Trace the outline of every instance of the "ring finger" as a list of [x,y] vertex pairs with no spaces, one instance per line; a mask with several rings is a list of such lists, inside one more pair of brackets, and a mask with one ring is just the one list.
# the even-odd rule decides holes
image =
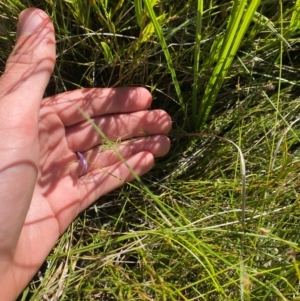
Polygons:
[[152,153],[154,157],[160,157],[165,155],[169,151],[170,147],[170,141],[166,136],[162,135],[155,135],[157,136],[139,138],[131,141],[130,140],[120,143],[121,144],[116,143],[110,146],[104,145],[96,147],[89,151],[82,153],[84,159],[87,163],[87,167],[82,164],[82,160],[79,160],[79,167],[78,171],[81,176],[91,171],[92,170],[105,168],[109,166],[113,165],[118,162],[123,158],[124,159],[131,157],[136,154],[145,151]]

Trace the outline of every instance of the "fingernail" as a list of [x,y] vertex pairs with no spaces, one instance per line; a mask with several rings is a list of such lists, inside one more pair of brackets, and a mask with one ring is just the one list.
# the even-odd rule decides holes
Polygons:
[[16,37],[19,38],[23,36],[31,35],[39,32],[40,29],[43,22],[43,17],[39,14],[39,10],[35,9],[27,9],[23,11],[22,11],[19,17],[19,19],[17,29]]

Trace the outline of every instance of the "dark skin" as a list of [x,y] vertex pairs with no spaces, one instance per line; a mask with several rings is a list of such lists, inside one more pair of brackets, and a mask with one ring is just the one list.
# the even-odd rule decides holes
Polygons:
[[[171,120],[166,112],[159,110],[148,111],[152,99],[150,94],[146,89],[133,87],[110,89],[83,89],[56,95],[43,100],[43,95],[55,64],[55,42],[53,25],[50,19],[43,11],[31,8],[22,12],[19,19],[16,45],[7,62],[6,69],[0,80],[0,190],[0,300],[15,300],[38,270],[60,236],[81,211],[85,209],[101,196],[134,179],[133,173],[129,170],[128,166],[139,176],[150,170],[153,165],[155,157],[163,156],[169,151],[170,143],[166,135],[171,127]],[[102,139],[87,119],[88,115],[110,140],[118,140],[115,148],[101,147]],[[80,163],[76,152],[81,152],[89,162],[87,170]],[[125,161],[121,161],[115,150],[121,154]]]

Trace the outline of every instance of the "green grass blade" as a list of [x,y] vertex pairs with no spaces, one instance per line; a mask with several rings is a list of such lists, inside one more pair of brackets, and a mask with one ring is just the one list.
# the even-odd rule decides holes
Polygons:
[[200,51],[200,46],[202,30],[203,5],[203,1],[202,0],[198,0],[197,14],[196,23],[196,35],[195,39],[196,45],[195,43],[194,58],[194,62],[193,71],[194,75],[193,82],[193,101],[192,108],[193,120],[196,120],[197,104],[197,96],[199,89],[199,71]]
[[292,17],[290,21],[290,29],[293,31],[295,31],[299,29],[300,27],[300,0],[297,0],[295,4],[295,7],[293,12]]
[[260,4],[260,0],[251,1],[247,9],[247,0],[242,1],[234,1],[230,19],[224,38],[216,66],[210,79],[199,107],[196,123],[196,127],[200,129],[207,119],[213,105],[231,64],[241,42],[259,4]]
[[135,8],[135,13],[137,22],[140,27],[142,27],[143,19],[143,15],[144,15],[143,13],[142,0],[134,0]]
[[181,89],[178,82],[175,69],[172,61],[170,53],[168,49],[166,41],[164,37],[162,29],[158,21],[154,11],[153,8],[151,1],[147,0],[144,1],[144,2],[148,12],[150,18],[153,24],[158,38],[168,65],[168,69],[171,75],[177,96],[178,97],[182,112],[184,113],[184,121],[188,123],[189,123],[187,116],[186,106],[183,100]]

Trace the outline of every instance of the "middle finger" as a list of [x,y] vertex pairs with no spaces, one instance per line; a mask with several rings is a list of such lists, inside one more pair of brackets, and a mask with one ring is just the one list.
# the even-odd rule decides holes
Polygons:
[[[132,113],[100,116],[94,117],[92,120],[97,127],[105,136],[109,141],[126,140],[135,137],[147,136],[148,135],[166,134],[170,131],[171,125],[171,120],[168,114],[161,110],[154,110],[152,111],[141,111]],[[74,151],[84,151],[92,148],[104,142],[101,136],[92,125],[90,121],[87,120],[66,128],[66,138],[70,150]]]

